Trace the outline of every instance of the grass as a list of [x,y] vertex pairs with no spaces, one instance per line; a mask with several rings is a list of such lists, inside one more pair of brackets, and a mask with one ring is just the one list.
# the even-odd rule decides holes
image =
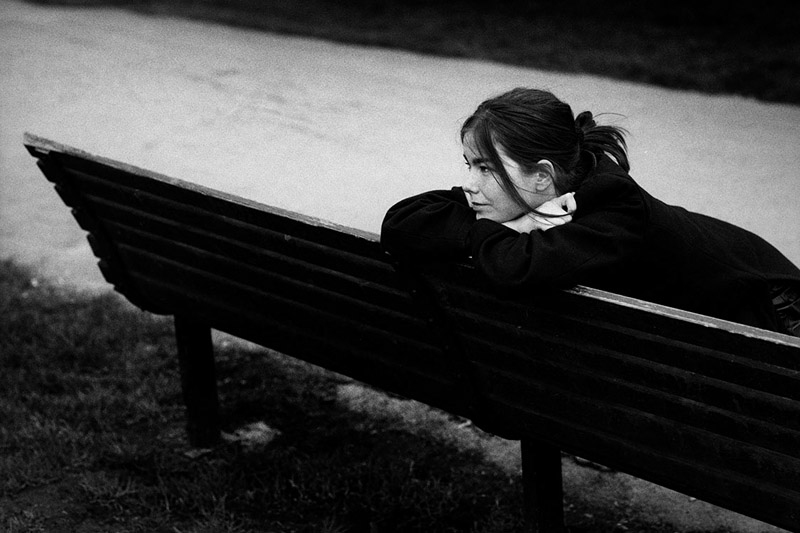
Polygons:
[[[464,452],[430,437],[377,421],[336,405],[336,390],[342,378],[288,360],[274,353],[230,347],[219,350],[221,398],[228,409],[223,413],[229,430],[251,419],[267,419],[282,432],[274,445],[250,454],[234,441],[193,459],[185,454],[182,410],[170,320],[135,311],[112,295],[84,296],[63,292],[45,283],[32,286],[30,274],[6,262],[0,273],[3,324],[0,417],[5,421],[0,432],[0,497],[4,498],[0,521],[9,531],[37,531],[40,526],[60,527],[67,531],[88,520],[115,531],[369,531],[370,524],[386,522],[404,531],[464,531],[513,520],[517,481],[484,464],[474,453]],[[71,516],[38,516],[9,502],[25,501],[24,494],[49,486]]]
[[[226,408],[223,416],[230,431],[250,420],[267,420],[282,433],[272,446],[250,452],[234,441],[195,457],[184,443],[183,415],[170,321],[134,310],[112,294],[93,296],[64,292],[44,283],[32,285],[30,274],[6,261],[0,273],[3,326],[0,392],[0,447],[3,451],[0,466],[0,522],[8,531],[71,530],[88,521],[113,531],[371,531],[381,523],[380,531],[510,531],[515,517],[512,507],[518,499],[518,481],[484,463],[477,453],[458,450],[428,434],[417,435],[406,428],[347,410],[337,403],[336,391],[343,378],[289,360],[271,352],[229,346],[219,348],[220,395]],[[46,488],[51,509],[41,517],[23,504]]]
[[654,0],[640,3],[633,0],[552,2],[541,0],[506,0],[497,2],[441,0],[47,0],[33,0],[41,4],[83,6],[117,6],[149,14],[186,17],[287,34],[310,36],[334,41],[409,50],[432,55],[475,58],[553,71],[591,74],[673,88],[713,93],[739,95],[772,102],[800,104],[800,3],[771,0],[753,3],[706,0],[698,3],[685,0]]
[[[0,421],[0,531],[11,532],[287,532],[513,532],[521,529],[521,487],[519,475],[487,460],[478,446],[463,446],[442,428],[457,426],[447,415],[427,409],[425,416],[412,418],[353,408],[340,391],[355,384],[343,377],[266,350],[218,340],[216,348],[224,430],[229,433],[249,423],[263,421],[276,431],[271,441],[260,446],[247,446],[245,441],[229,440],[212,450],[193,450],[187,446],[171,320],[136,310],[112,293],[95,295],[70,292],[35,279],[29,272],[8,261],[0,262]],[[568,523],[577,531],[671,531],[621,506],[605,506],[592,502],[590,494],[565,494]],[[475,429],[465,429],[474,441],[491,438]]]

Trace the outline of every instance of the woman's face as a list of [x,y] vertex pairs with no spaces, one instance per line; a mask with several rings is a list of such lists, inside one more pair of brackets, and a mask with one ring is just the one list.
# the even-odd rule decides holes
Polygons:
[[[487,219],[502,223],[515,219],[524,214],[527,210],[520,206],[501,185],[500,178],[490,161],[482,157],[475,145],[473,135],[468,133],[464,138],[463,146],[464,152],[464,157],[469,173],[468,177],[463,186],[470,207],[475,211],[477,219]],[[545,198],[535,190],[536,177],[534,173],[527,173],[503,151],[500,145],[495,146],[506,171],[517,190],[528,205],[532,208],[536,208],[550,197]]]

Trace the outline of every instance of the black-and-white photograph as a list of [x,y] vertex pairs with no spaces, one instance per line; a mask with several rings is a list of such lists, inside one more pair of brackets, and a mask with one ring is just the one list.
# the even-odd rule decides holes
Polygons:
[[465,0],[2,0],[0,15],[0,532],[24,533],[800,533],[800,3],[774,2]]

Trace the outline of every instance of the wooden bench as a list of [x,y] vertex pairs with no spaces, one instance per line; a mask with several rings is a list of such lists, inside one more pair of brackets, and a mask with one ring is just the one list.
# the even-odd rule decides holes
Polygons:
[[521,440],[526,521],[531,531],[558,531],[563,523],[560,449],[789,530],[800,531],[800,339],[676,310],[583,287],[557,292],[543,301],[495,294],[482,286],[468,265],[459,265],[415,273],[396,267],[379,246],[378,236],[291,213],[99,157],[27,134],[24,143],[84,230],[107,280],[135,305],[149,312],[174,315],[190,442],[198,446],[212,445],[219,437],[211,328],[226,332],[472,420],[480,427],[505,438]]

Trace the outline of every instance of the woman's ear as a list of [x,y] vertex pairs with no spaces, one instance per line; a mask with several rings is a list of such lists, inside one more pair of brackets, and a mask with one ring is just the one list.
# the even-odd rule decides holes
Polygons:
[[555,188],[554,181],[555,173],[553,164],[549,160],[543,159],[536,164],[540,167],[535,173],[535,182],[534,182],[536,191],[540,193],[549,192]]

